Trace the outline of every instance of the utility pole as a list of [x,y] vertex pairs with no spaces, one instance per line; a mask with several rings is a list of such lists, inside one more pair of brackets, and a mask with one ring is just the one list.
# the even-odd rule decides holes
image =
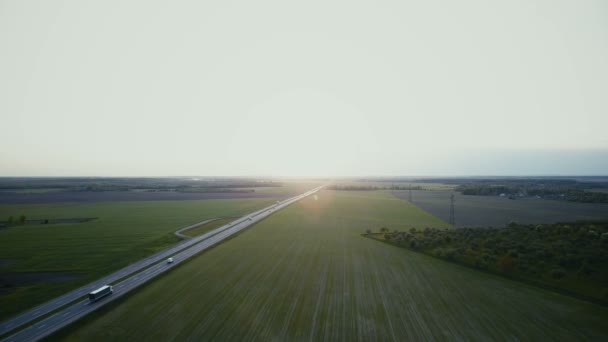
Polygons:
[[450,197],[450,212],[449,223],[454,226],[455,226],[455,209],[454,211],[455,197],[453,193],[452,193]]

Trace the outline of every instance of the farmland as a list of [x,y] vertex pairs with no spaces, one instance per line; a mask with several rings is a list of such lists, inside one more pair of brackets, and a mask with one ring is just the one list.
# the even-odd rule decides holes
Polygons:
[[[580,203],[532,198],[526,198],[511,200],[505,197],[464,195],[455,192],[455,208],[456,226],[461,227],[502,227],[513,221],[527,224],[563,222],[581,220],[595,220],[608,219],[608,204],[602,203]],[[420,208],[444,220],[448,220],[450,208],[449,199],[451,191],[422,191],[412,190],[412,197],[413,203]],[[394,191],[394,195],[407,201],[409,196],[408,191]]]
[[77,223],[18,225],[0,229],[0,319],[7,318],[29,307],[45,301],[129,264],[179,241],[172,233],[177,229],[202,220],[223,216],[238,216],[252,211],[274,202],[276,198],[265,198],[188,201],[162,201],[128,202],[27,204],[0,206],[0,217],[26,215],[29,220],[80,217],[96,217],[94,221]]
[[235,220],[233,216],[232,218],[222,218],[212,221],[182,232],[184,235],[192,237],[200,235],[222,226],[231,222]]
[[608,221],[596,221],[590,222],[579,221],[571,223],[532,225],[525,225],[512,223],[503,228],[481,228],[443,229],[429,228],[399,232],[384,230],[365,235],[372,238],[467,266],[552,289],[604,305],[608,305],[608,227]]
[[334,185],[330,186],[330,188],[340,190],[353,190],[359,188],[362,190],[404,190],[408,189],[427,190],[451,190],[455,188],[456,184],[448,184],[437,182],[427,182],[414,179],[408,180],[410,181],[397,179],[393,180],[389,179],[385,180],[381,180],[374,178],[368,179],[351,180],[341,179],[335,181]]
[[138,201],[200,200],[207,199],[260,198],[287,198],[303,192],[318,185],[319,181],[307,180],[286,180],[281,182],[261,179],[213,178],[207,180],[183,178],[46,178],[36,179],[0,178],[0,205],[7,204],[66,203],[84,203]]
[[466,268],[404,249],[374,241],[361,236],[366,230],[381,227],[402,231],[414,227],[450,227],[446,223],[385,192],[354,192],[324,191],[277,213],[231,240],[207,252],[141,289],[126,299],[112,304],[50,338],[66,340],[300,340],[427,340],[432,339],[493,340],[604,339],[608,331],[604,323],[608,316],[606,308]]
[[54,191],[25,193],[0,192],[0,205],[9,204],[29,204],[52,203],[87,203],[110,202],[141,201],[163,201],[221,199],[248,198],[260,198],[287,197],[295,193],[284,192],[277,190],[273,192],[261,193],[250,191],[239,191],[233,190],[233,192],[157,192],[131,191],[113,191],[91,192]]

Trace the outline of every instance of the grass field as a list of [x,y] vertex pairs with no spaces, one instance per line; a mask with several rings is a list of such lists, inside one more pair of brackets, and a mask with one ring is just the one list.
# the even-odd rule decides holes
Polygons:
[[446,223],[385,192],[341,192],[324,191],[277,213],[227,242],[216,247],[139,290],[125,300],[120,300],[53,336],[51,340],[123,341],[142,340],[292,341],[297,340],[360,341],[384,340],[407,341],[432,340],[603,340],[608,334],[608,311],[604,308],[456,265],[362,237],[366,229],[382,226],[402,230],[412,227],[449,227]]
[[129,264],[179,241],[173,234],[175,230],[201,220],[222,216],[236,216],[253,211],[274,202],[273,198],[243,199],[186,201],[110,202],[92,204],[65,204],[9,205],[0,206],[0,217],[26,215],[28,219],[45,219],[79,217],[98,217],[95,221],[73,224],[29,225],[0,229],[0,319],[5,319],[27,308],[50,299]]
[[208,232],[216,228],[220,227],[233,221],[237,218],[233,217],[231,218],[223,218],[215,220],[188,230],[182,232],[182,234],[192,237],[200,235]]
[[[581,203],[531,198],[527,198],[512,200],[504,197],[463,195],[455,192],[455,209],[456,227],[502,227],[513,221],[520,223],[533,224],[564,222],[580,220],[593,220],[608,219],[608,204],[602,203]],[[422,209],[436,216],[445,220],[449,219],[450,204],[449,200],[451,191],[419,191],[413,190],[412,195],[413,203]],[[407,201],[409,197],[408,191],[395,191],[394,195]]]

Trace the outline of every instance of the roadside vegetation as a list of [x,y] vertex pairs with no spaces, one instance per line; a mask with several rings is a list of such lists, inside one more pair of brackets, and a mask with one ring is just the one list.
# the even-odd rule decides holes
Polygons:
[[387,227],[401,231],[431,227],[449,229],[450,225],[385,192],[323,191],[276,213],[230,240],[177,267],[163,277],[112,303],[48,339],[73,341],[86,340],[126,341],[139,340],[255,340],[268,341],[321,340],[362,341],[480,340],[600,340],[608,334],[608,310],[600,306],[451,263],[403,248],[372,242],[360,234],[370,227]]
[[464,228],[451,230],[432,228],[418,229],[414,228],[404,231],[394,231],[387,227],[382,227],[376,231],[368,230],[366,236],[453,262],[542,286],[555,289],[608,306],[608,221],[532,225],[510,224],[505,228]]

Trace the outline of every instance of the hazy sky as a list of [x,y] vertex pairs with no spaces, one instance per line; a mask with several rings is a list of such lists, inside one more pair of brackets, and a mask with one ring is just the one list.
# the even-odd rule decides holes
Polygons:
[[543,174],[608,174],[608,1],[530,1],[226,1],[54,1],[0,0],[0,176],[109,175],[480,175]]

